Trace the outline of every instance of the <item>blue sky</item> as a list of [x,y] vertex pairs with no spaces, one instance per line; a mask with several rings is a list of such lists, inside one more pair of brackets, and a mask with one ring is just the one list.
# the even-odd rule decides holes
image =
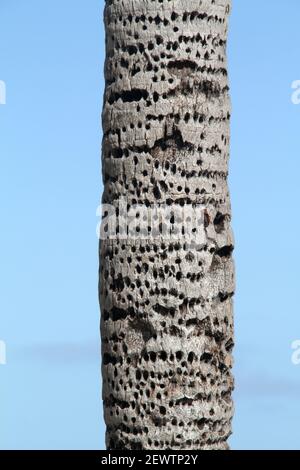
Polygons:
[[[100,392],[99,315],[97,296],[97,264],[96,211],[101,191],[100,151],[101,139],[100,118],[103,88],[104,41],[102,19],[103,0],[63,0],[0,0],[0,80],[6,81],[7,105],[0,105],[0,206],[2,218],[0,252],[0,338],[7,344],[7,365],[0,367],[0,449],[104,449],[104,433]],[[298,215],[300,155],[299,127],[300,107],[291,103],[291,83],[300,78],[299,48],[300,36],[299,24],[300,4],[297,0],[253,0],[249,2],[234,1],[230,27],[229,66],[233,109],[230,178],[236,243],[237,289],[235,305],[236,338],[235,359],[236,389],[235,393],[236,411],[231,445],[233,449],[299,449],[300,389],[300,368],[291,363],[291,342],[300,338],[299,287],[300,251],[298,247],[300,223]]]

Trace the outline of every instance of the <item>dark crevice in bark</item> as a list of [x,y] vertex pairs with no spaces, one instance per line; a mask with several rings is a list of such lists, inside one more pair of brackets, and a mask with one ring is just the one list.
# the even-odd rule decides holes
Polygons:
[[175,308],[173,307],[171,307],[169,308],[159,304],[157,304],[153,306],[153,310],[157,313],[158,313],[163,316],[170,315],[170,316],[174,316],[175,312]]
[[111,105],[119,99],[125,103],[137,102],[143,99],[145,100],[148,98],[149,94],[146,90],[142,89],[136,89],[138,88],[130,90],[125,90],[120,93],[116,92],[111,94],[108,100],[109,104]]
[[196,62],[191,60],[186,59],[184,60],[177,60],[169,61],[168,65],[168,69],[177,69],[181,71],[185,69],[187,69],[196,70],[197,66],[197,64]]
[[107,397],[104,399],[106,406],[113,407],[117,406],[121,408],[122,410],[130,407],[130,403],[128,401],[122,400],[119,399],[112,394],[111,394]]
[[234,246],[232,245],[228,245],[223,247],[222,247],[215,251],[215,255],[222,257],[230,257],[234,249]]
[[106,320],[110,319],[113,321],[123,320],[127,318],[128,316],[132,316],[134,315],[134,311],[133,307],[128,307],[127,309],[123,309],[115,307],[113,307],[110,311],[106,310],[104,310],[103,314],[104,320]]
[[232,292],[219,292],[218,296],[221,302],[222,303],[226,301],[228,299],[232,297],[233,297],[234,293]]

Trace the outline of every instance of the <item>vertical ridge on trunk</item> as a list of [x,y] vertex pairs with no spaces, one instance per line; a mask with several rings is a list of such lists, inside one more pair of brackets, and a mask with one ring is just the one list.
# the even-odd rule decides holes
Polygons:
[[[233,379],[231,375],[233,338],[232,296],[234,291],[233,240],[230,225],[231,213],[227,179],[228,170],[230,106],[226,57],[227,26],[231,0],[106,0],[105,12],[106,46],[102,165],[104,186],[103,203],[113,207],[120,218],[120,201],[124,201],[127,214],[135,207],[140,207],[142,214],[135,210],[134,221],[143,218],[146,223],[137,236],[129,236],[117,222],[115,237],[109,235],[100,242],[100,286],[103,394],[107,449],[228,449],[227,439],[231,433]],[[188,233],[179,216],[174,223],[174,213],[191,209],[196,214]],[[159,211],[161,206],[170,208],[172,237],[167,237],[163,230],[166,222]],[[159,224],[154,232],[148,228],[149,214],[154,206]],[[205,243],[200,243],[196,236],[201,231]]]

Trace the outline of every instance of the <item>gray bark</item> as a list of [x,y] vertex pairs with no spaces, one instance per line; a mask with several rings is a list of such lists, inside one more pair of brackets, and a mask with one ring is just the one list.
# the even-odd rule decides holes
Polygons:
[[[228,449],[227,439],[231,433],[233,379],[231,375],[233,338],[232,298],[234,290],[233,241],[230,225],[231,213],[227,179],[228,171],[230,103],[228,92],[226,53],[227,26],[231,0],[107,0],[105,8],[106,49],[102,160],[104,185],[103,202],[119,208],[120,200],[125,199],[128,211],[137,203],[147,210],[146,217],[153,207],[167,206],[184,210],[193,209],[196,219],[188,234],[178,219],[171,239],[163,231],[165,220],[161,219],[157,230],[147,237],[147,223],[143,237],[124,236],[121,225],[117,227],[117,237],[108,237],[100,242],[100,285],[103,392],[105,422],[107,426],[106,443],[108,449]],[[196,235],[202,233],[205,242],[200,243]]]

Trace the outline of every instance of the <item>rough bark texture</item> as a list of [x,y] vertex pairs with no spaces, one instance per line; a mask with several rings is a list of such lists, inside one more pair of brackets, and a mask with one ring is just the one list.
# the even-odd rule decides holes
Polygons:
[[120,199],[125,198],[129,209],[134,203],[149,207],[164,203],[173,207],[194,208],[204,224],[205,244],[193,243],[183,230],[179,230],[177,239],[161,236],[161,224],[157,233],[146,239],[107,239],[100,243],[101,270],[100,275],[103,393],[105,419],[107,427],[106,442],[108,449],[228,449],[227,439],[231,432],[233,378],[231,373],[233,338],[232,297],[234,289],[233,243],[230,225],[230,204],[227,184],[230,105],[228,90],[226,55],[227,24],[231,0],[107,0],[105,9],[106,49],[105,75],[106,81],[103,115],[103,170],[104,186],[103,201],[117,207]]

